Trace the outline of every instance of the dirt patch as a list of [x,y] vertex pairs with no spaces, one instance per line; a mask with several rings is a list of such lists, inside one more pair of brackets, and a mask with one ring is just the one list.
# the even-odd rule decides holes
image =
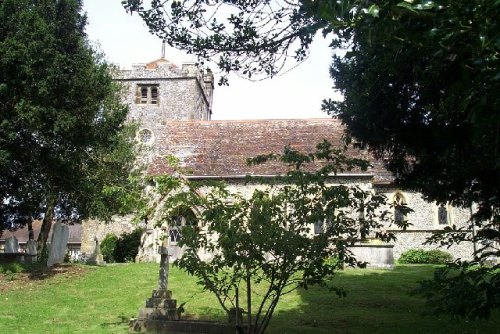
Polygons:
[[0,273],[0,293],[6,291],[22,289],[28,287],[32,288],[42,284],[47,280],[57,277],[63,277],[69,279],[79,277],[89,270],[83,266],[74,264],[59,264],[49,268],[42,265],[35,265],[28,267],[25,271],[17,273]]

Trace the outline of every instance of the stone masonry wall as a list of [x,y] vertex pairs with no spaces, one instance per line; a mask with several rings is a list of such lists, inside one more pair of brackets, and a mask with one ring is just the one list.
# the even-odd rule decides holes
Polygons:
[[114,217],[111,222],[107,223],[95,220],[87,220],[82,223],[82,229],[81,250],[82,254],[89,256],[95,252],[95,237],[101,242],[108,233],[114,234],[119,237],[122,233],[131,233],[136,227],[136,225],[131,223],[133,217],[129,216],[125,216],[123,217]]
[[[453,207],[449,205],[445,206],[448,212],[448,225],[440,225],[438,219],[438,204],[424,200],[420,193],[403,191],[399,189],[390,187],[382,188],[376,187],[377,191],[382,193],[388,198],[388,203],[392,203],[394,196],[398,193],[403,195],[406,205],[414,211],[405,216],[410,225],[405,232],[393,225],[387,227],[387,229],[395,233],[397,240],[394,244],[394,256],[396,259],[406,250],[414,248],[427,249],[441,249],[452,254],[453,258],[471,259],[473,248],[472,243],[462,243],[449,248],[440,246],[435,244],[429,245],[424,245],[424,243],[432,234],[435,231],[443,230],[446,226],[456,225],[458,227],[466,226],[470,216],[470,210],[463,208]],[[391,210],[388,206],[386,209]]]
[[426,231],[396,231],[395,234],[397,239],[394,243],[394,247],[393,250],[395,259],[398,259],[404,251],[411,249],[423,249],[428,250],[439,249],[449,253],[456,259],[470,260],[472,259],[473,247],[472,243],[468,242],[464,242],[449,248],[440,246],[435,244],[429,245],[424,245],[424,243],[432,234],[432,232]]
[[[428,230],[443,229],[444,225],[440,225],[438,222],[438,205],[424,200],[420,193],[402,191],[399,189],[394,188],[390,189],[381,189],[377,188],[377,191],[382,193],[388,198],[388,203],[392,203],[395,195],[398,193],[403,195],[407,206],[413,210],[406,217],[411,226],[409,226],[408,230]],[[466,209],[449,206],[446,206],[448,213],[449,221],[448,225],[465,226],[470,217],[470,211]]]
[[[413,225],[406,231],[394,229],[394,225],[387,228],[396,234],[397,240],[394,244],[394,258],[397,259],[406,250],[414,248],[429,249],[439,248],[452,254],[455,258],[470,259],[472,252],[472,244],[464,243],[448,248],[435,245],[424,245],[425,240],[435,231],[444,228],[437,223],[437,207],[434,203],[426,202],[419,193],[404,192],[394,189],[385,189],[384,193],[390,201],[394,193],[399,192],[403,194],[408,204],[414,211],[406,217]],[[95,245],[94,237],[96,236],[101,242],[107,233],[113,233],[118,236],[125,232],[131,232],[136,226],[130,223],[133,217],[116,217],[112,223],[106,224],[95,221],[87,221],[83,223],[82,242],[82,252],[89,254],[93,253]],[[239,193],[245,196],[250,196],[256,188],[263,190],[266,186],[258,182],[247,183],[242,179],[233,179],[228,181],[228,190],[233,193]],[[354,186],[358,186],[363,189],[369,191],[373,189],[370,179],[365,177],[338,177],[330,182],[337,184],[344,184]],[[150,240],[143,246],[151,245],[151,250],[144,249],[139,257],[141,261],[157,261],[155,245],[159,244],[159,241]],[[451,223],[463,225],[468,220],[467,209],[452,208]],[[151,235],[157,236],[158,232]]]

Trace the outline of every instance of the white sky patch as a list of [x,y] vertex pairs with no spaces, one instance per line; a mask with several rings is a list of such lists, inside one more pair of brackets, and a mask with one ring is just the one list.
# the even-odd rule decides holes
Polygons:
[[[322,99],[329,98],[337,100],[342,97],[332,88],[334,82],[329,76],[329,68],[333,51],[328,47],[329,41],[318,35],[311,46],[311,54],[307,60],[294,69],[282,75],[273,78],[255,82],[240,78],[235,75],[230,75],[229,80],[230,86],[215,86],[212,119],[277,119],[300,118],[320,118],[329,117],[320,110]],[[88,16],[87,34],[91,40],[97,42],[109,61],[123,68],[130,68],[133,63],[146,63],[159,58],[161,54],[161,43],[160,39],[150,34],[147,27],[137,15],[132,16],[123,9],[119,0],[84,0],[84,8]],[[181,51],[167,47],[166,58],[179,66],[185,62],[195,62],[195,58]]]

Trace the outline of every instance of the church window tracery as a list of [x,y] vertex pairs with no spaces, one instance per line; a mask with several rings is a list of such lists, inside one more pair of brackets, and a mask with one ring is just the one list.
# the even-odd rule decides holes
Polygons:
[[450,211],[447,205],[443,204],[440,204],[438,207],[438,225],[449,225],[450,223]]
[[182,229],[187,226],[197,226],[198,222],[197,218],[193,211],[188,208],[181,207],[177,209],[177,214],[171,216],[169,227],[169,236],[171,245],[176,245],[180,240],[182,236]]
[[394,196],[393,198],[394,212],[394,222],[399,225],[399,224],[403,224],[407,219],[407,218],[404,212],[401,207],[407,205],[406,200],[402,193],[397,192]]

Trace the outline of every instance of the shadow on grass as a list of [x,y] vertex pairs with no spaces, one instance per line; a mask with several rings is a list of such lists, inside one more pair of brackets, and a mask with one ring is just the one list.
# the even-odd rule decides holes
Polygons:
[[117,326],[128,325],[130,320],[130,317],[127,317],[122,314],[123,315],[118,316],[118,321],[114,322],[107,323],[103,323],[99,326],[102,328],[116,327]]
[[430,315],[426,315],[425,300],[409,293],[418,286],[418,281],[431,277],[434,270],[433,266],[399,266],[392,270],[348,269],[338,274],[332,281],[333,285],[343,288],[347,293],[346,298],[339,298],[335,293],[318,287],[314,287],[307,290],[302,289],[298,291],[298,297],[294,300],[290,297],[286,297],[281,301],[281,305],[273,317],[268,333],[272,334],[347,333],[357,334],[374,333],[388,334],[395,333],[476,333],[489,334],[499,333],[500,323],[500,317],[497,313],[489,322],[479,321],[468,321]]
[[28,273],[28,279],[36,281],[45,280],[53,277],[59,275],[73,276],[78,275],[86,271],[80,266],[72,264],[57,264],[49,268],[47,268],[45,264],[37,263],[33,264],[26,268],[26,272]]

